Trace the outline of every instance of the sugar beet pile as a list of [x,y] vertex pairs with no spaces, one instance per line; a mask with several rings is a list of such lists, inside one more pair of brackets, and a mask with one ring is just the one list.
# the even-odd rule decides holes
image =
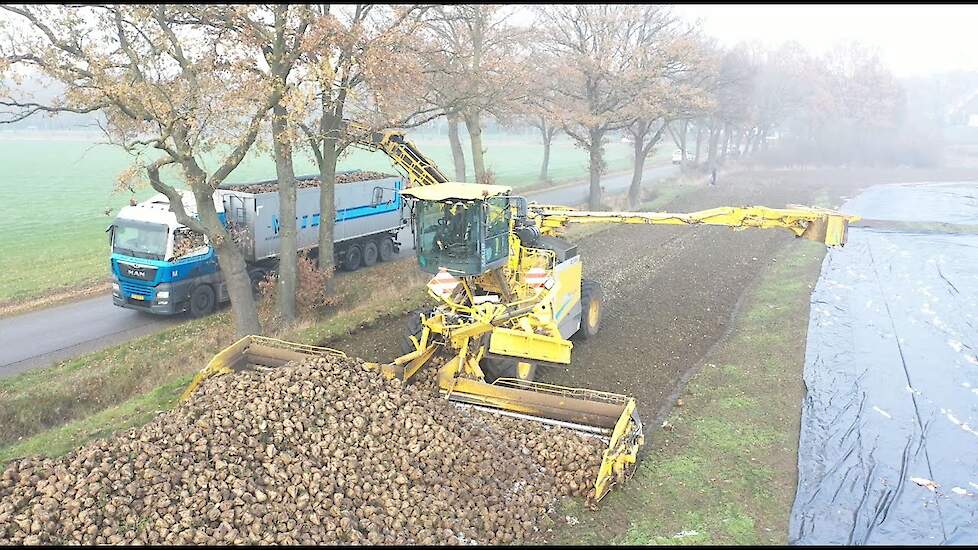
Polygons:
[[552,511],[557,495],[586,495],[600,464],[602,442],[566,430],[456,407],[434,394],[427,384],[405,386],[363,369],[361,360],[328,357],[259,372],[251,371],[209,379],[187,402],[146,425],[113,438],[96,441],[59,459],[29,458],[11,462],[0,475],[0,544],[19,543],[305,543],[511,543],[532,538]]
[[[352,172],[336,174],[336,184],[342,184],[398,177],[394,175],[371,171],[354,171]],[[250,193],[264,193],[278,191],[278,183],[274,182],[249,184],[228,184],[226,188],[236,191]],[[320,179],[309,179],[307,180],[296,180],[297,188],[301,188],[319,187],[320,183]]]

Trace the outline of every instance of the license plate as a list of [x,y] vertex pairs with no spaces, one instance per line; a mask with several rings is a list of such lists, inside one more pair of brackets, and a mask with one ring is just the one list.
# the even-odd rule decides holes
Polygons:
[[130,297],[133,299],[142,301],[145,300],[145,297],[141,295],[131,295]]

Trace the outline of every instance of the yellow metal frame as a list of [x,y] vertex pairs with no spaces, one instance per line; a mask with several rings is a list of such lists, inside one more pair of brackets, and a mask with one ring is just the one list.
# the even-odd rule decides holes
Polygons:
[[597,473],[594,484],[595,492],[591,504],[595,504],[605,496],[615,484],[625,481],[633,471],[639,449],[644,443],[643,426],[638,416],[635,400],[623,395],[580,388],[573,388],[515,379],[499,379],[491,384],[478,380],[444,377],[439,380],[442,390],[450,400],[500,411],[534,419],[555,421],[564,426],[604,434],[609,444],[602,454],[602,463]]
[[251,363],[274,367],[279,366],[293,360],[301,360],[309,355],[325,356],[326,355],[347,356],[344,352],[330,348],[301,344],[255,335],[249,335],[241,338],[215,355],[204,368],[198,372],[181,396],[181,400],[185,400],[208,378],[245,369]]
[[365,125],[345,119],[345,129],[354,144],[370,151],[383,151],[399,167],[405,171],[411,186],[424,186],[447,182],[448,178],[444,175],[434,162],[421,153],[419,149],[410,141],[405,138],[404,132],[390,129],[379,132],[375,132]]
[[570,364],[572,343],[562,338],[538,334],[531,332],[502,328],[495,328],[491,334],[489,352],[497,354],[528,359],[533,359],[555,363]]
[[847,224],[860,220],[860,216],[848,215],[828,209],[793,205],[789,208],[778,209],[759,206],[733,207],[720,207],[688,213],[650,212],[604,212],[582,211],[570,207],[547,205],[531,205],[531,211],[538,218],[543,234],[556,235],[569,223],[606,223],[672,225],[716,225],[737,228],[784,228],[793,232],[796,236],[818,241],[830,246],[845,245]]

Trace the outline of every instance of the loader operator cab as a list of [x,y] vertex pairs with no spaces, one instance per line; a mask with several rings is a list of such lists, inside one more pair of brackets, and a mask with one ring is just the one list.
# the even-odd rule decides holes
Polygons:
[[414,200],[412,216],[416,253],[421,270],[435,274],[443,267],[456,276],[472,276],[482,274],[506,263],[509,253],[510,200],[509,187],[451,182],[408,189],[402,193],[405,198]]

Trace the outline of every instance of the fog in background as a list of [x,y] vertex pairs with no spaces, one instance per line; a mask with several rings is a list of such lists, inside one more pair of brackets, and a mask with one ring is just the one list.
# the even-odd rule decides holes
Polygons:
[[[702,164],[708,148],[711,163],[748,155],[761,162],[790,165],[821,164],[872,164],[934,166],[952,159],[978,162],[978,6],[964,5],[674,5],[671,10],[714,44],[722,58],[720,71],[730,77],[731,86],[727,93],[719,93],[719,106],[711,117],[687,120],[683,127],[685,138],[665,140],[658,147],[684,149],[693,164]],[[67,114],[40,116],[0,127],[0,134],[11,131],[98,131],[99,115]],[[490,118],[485,123],[487,134],[514,133],[533,136],[533,131],[519,119],[500,122]],[[60,87],[28,81],[25,88],[42,100],[57,96]],[[519,26],[533,25],[533,6],[515,6],[510,21]],[[446,121],[440,119],[412,131],[434,137],[445,131]]]

